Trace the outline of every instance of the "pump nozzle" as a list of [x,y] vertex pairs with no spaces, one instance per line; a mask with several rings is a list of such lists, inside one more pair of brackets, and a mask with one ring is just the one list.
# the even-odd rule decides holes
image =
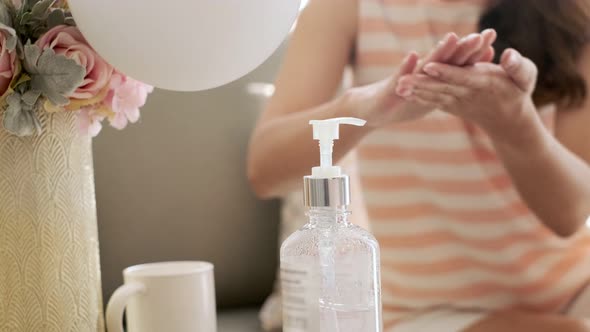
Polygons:
[[313,137],[315,140],[319,140],[320,152],[320,166],[312,168],[312,177],[317,178],[327,178],[336,177],[341,175],[341,168],[332,165],[332,157],[334,140],[339,139],[339,124],[345,124],[359,126],[364,126],[366,122],[365,120],[348,117],[346,118],[335,118],[323,120],[312,120],[309,122],[313,127]]

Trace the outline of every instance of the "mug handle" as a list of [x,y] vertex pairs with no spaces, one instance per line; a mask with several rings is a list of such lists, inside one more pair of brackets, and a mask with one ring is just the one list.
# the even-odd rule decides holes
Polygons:
[[131,297],[139,293],[143,293],[146,289],[144,285],[140,283],[132,282],[121,286],[114,292],[109,301],[106,310],[106,323],[108,332],[124,332],[123,325],[123,314],[128,301]]

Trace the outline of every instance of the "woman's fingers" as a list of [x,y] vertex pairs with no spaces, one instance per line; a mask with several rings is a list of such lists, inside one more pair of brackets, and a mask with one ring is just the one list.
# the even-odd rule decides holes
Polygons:
[[[481,34],[483,40],[482,47],[478,51],[474,53],[467,59],[463,65],[470,65],[474,64],[478,62],[488,62],[492,60],[494,51],[492,46],[495,41],[497,37],[497,32],[493,29],[485,29]],[[491,56],[489,55],[491,51]]]
[[456,50],[458,45],[459,39],[455,33],[448,33],[445,37],[421,62],[414,72],[420,72],[423,66],[431,62],[440,62],[445,63],[452,57]]
[[453,85],[430,77],[422,74],[416,74],[412,75],[408,75],[400,78],[397,91],[396,91],[400,96],[405,97],[410,96],[413,92],[422,90],[441,94],[454,96],[458,98],[464,97],[469,93],[469,89],[463,86]]
[[416,52],[410,52],[404,59],[401,64],[398,71],[390,80],[387,84],[388,91],[395,89],[398,84],[399,78],[405,75],[413,73],[418,65],[419,57]]
[[460,41],[455,52],[450,59],[445,63],[461,66],[465,64],[471,57],[473,55],[481,50],[484,40],[480,34],[475,33],[467,36]]
[[407,100],[413,103],[428,109],[435,109],[439,107],[438,105],[426,99],[423,99],[415,95],[411,95],[413,96],[407,98]]
[[489,87],[490,83],[490,79],[489,75],[478,75],[466,68],[443,64],[437,63],[432,63],[424,66],[424,72],[429,76],[450,84],[455,85],[480,89]]
[[538,72],[536,65],[529,59],[524,57],[517,51],[513,49],[506,49],[502,55],[500,64],[505,71],[520,89],[527,92],[532,91],[536,83]]
[[496,31],[492,29],[486,29],[481,34],[477,33],[472,34],[460,40],[455,33],[448,33],[445,37],[418,65],[415,69],[414,73],[422,72],[423,66],[432,62],[445,63],[460,66],[473,64],[479,62],[488,62],[492,60],[494,55],[494,51],[492,45],[495,41],[497,36]]
[[[480,62],[492,62],[495,56],[495,50],[491,45],[481,57],[479,61]],[[475,64],[474,62],[473,64]]]
[[450,33],[446,37],[438,46],[432,53],[431,55],[425,58],[426,63],[431,62],[445,62],[449,60],[455,52],[457,48],[459,41],[459,37],[454,33]]
[[412,73],[415,69],[417,65],[419,60],[419,55],[415,52],[410,52],[406,57],[399,68],[399,70],[397,76],[400,77],[404,75]]
[[456,99],[454,96],[441,93],[434,92],[426,90],[415,90],[412,95],[408,99],[411,101],[419,103],[423,105],[435,108],[439,108],[449,112],[452,111],[452,105],[455,103]]

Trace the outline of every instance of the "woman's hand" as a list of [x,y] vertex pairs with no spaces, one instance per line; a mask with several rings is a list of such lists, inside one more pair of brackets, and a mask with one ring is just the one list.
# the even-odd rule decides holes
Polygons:
[[399,78],[405,75],[423,73],[422,67],[432,62],[443,63],[458,66],[470,65],[480,62],[488,62],[493,59],[494,51],[491,45],[495,42],[496,34],[494,30],[486,30],[479,34],[472,34],[460,40],[454,33],[447,35],[430,54],[420,61],[417,54],[413,52],[406,57],[400,66],[397,73],[389,78],[370,85],[351,89],[344,95],[344,105],[349,109],[348,114],[367,120],[369,126],[378,127],[392,122],[408,120],[418,118],[431,111],[432,107],[409,102],[395,93]]
[[534,113],[534,109],[531,96],[534,88],[538,70],[530,60],[523,57],[515,50],[509,49],[502,55],[500,65],[488,63],[478,63],[469,67],[459,67],[436,63],[427,64],[424,68],[425,74],[414,74],[406,75],[400,78],[397,90],[398,94],[407,100],[428,107],[441,109],[475,123],[485,130],[492,136],[499,139],[510,138],[522,132],[523,127]]
[[[545,128],[535,109],[531,96],[535,86],[537,75],[537,69],[533,63],[514,50],[506,50],[499,65],[481,63],[467,68],[454,67],[442,64],[429,64],[424,67],[425,74],[408,75],[399,79],[398,93],[408,100],[429,107],[435,107],[473,122],[486,131],[492,140],[496,152],[522,199],[541,221],[558,235],[568,237],[578,231],[587,219],[590,212],[590,171],[587,160],[574,153]],[[579,138],[583,140],[584,134],[571,132]],[[587,112],[587,105],[576,112]]]

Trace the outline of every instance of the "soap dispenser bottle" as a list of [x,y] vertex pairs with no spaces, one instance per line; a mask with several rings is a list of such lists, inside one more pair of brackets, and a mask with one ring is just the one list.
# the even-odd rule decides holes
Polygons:
[[304,203],[308,211],[309,222],[285,240],[281,247],[280,258],[284,332],[382,332],[380,279],[379,246],[375,238],[367,231],[349,222],[348,218],[350,201],[349,177],[343,173],[340,167],[332,165],[333,142],[339,138],[339,124],[363,126],[366,121],[353,118],[336,118],[325,120],[314,120],[309,122],[313,127],[313,137],[320,142],[320,166],[312,168],[312,175],[304,177]]

